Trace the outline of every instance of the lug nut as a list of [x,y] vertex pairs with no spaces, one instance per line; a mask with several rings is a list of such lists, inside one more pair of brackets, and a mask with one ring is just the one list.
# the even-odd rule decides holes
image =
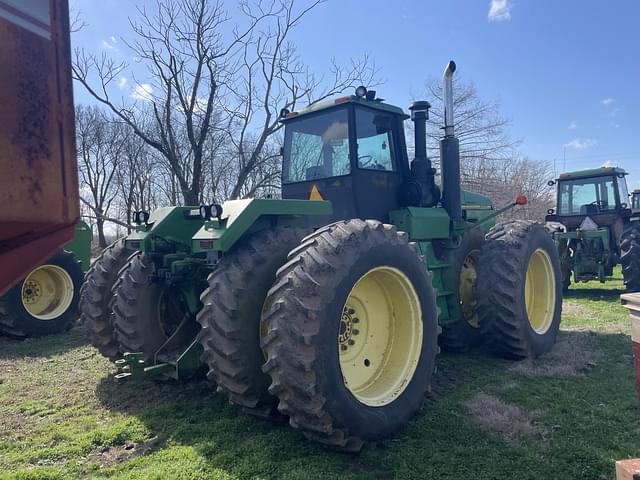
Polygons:
[[360,333],[358,329],[353,329],[352,333],[354,334],[352,335],[358,335]]
[[355,343],[355,341],[351,339],[349,339],[348,342],[349,345],[354,345]]
[[350,307],[347,311],[349,315],[353,315],[355,312],[355,310],[351,308]]
[[359,323],[360,319],[359,321],[359,318],[355,317],[353,318],[352,319],[352,323]]
[[340,349],[344,351],[345,350],[347,349],[347,346],[343,344],[341,344],[340,347]]

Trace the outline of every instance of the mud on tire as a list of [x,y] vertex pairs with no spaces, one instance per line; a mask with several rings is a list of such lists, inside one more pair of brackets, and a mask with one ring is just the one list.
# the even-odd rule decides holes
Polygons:
[[623,231],[620,243],[622,272],[626,289],[631,292],[640,292],[640,222],[636,221],[628,224]]

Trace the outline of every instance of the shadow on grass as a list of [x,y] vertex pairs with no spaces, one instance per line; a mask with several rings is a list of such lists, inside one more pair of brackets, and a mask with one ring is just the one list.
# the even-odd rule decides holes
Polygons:
[[594,300],[603,300],[607,301],[618,302],[620,295],[625,293],[625,290],[616,288],[612,289],[592,288],[571,288],[562,296],[566,299]]
[[[184,383],[161,383],[150,381],[117,381],[110,377],[101,378],[96,388],[97,398],[106,409],[134,416],[148,428],[151,436],[158,436],[162,445],[179,444],[195,448],[210,466],[244,478],[280,478],[286,472],[290,478],[335,478],[342,473],[362,478],[392,478],[400,463],[410,470],[423,471],[434,448],[441,454],[434,456],[441,464],[437,469],[445,472],[452,468],[445,452],[457,449],[460,438],[449,441],[442,440],[442,431],[448,428],[465,426],[464,417],[457,414],[442,416],[440,405],[456,405],[480,391],[500,391],[512,382],[517,396],[519,389],[531,389],[531,394],[540,395],[540,383],[555,385],[559,379],[580,378],[578,386],[585,389],[584,395],[588,396],[589,389],[603,390],[612,386],[599,386],[587,380],[584,374],[598,369],[619,368],[630,363],[630,342],[624,335],[586,331],[561,331],[555,348],[529,365],[497,358],[485,347],[464,354],[444,353],[438,357],[438,371],[434,378],[432,392],[428,395],[425,409],[393,439],[379,444],[375,450],[358,455],[341,454],[305,440],[300,432],[288,426],[253,417],[228,404],[224,395],[217,394],[213,385],[206,381],[195,381]],[[488,473],[491,468],[472,456],[459,459],[461,465],[468,463],[480,473]],[[490,453],[499,459],[503,445],[497,442]],[[407,449],[424,453],[408,454]]]
[[15,339],[10,337],[0,336],[0,359],[18,359],[28,357],[48,357],[63,354],[70,350],[87,345],[89,341],[83,327],[78,326],[65,333],[34,338],[20,339]]

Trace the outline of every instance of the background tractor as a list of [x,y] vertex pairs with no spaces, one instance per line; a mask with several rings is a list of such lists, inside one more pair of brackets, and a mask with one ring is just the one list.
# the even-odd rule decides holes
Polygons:
[[636,189],[632,192],[631,197],[631,207],[634,212],[640,212],[640,189]]
[[[356,451],[365,443],[384,439],[405,425],[420,408],[430,384],[440,346],[463,351],[484,340],[499,355],[515,359],[535,357],[552,348],[559,328],[562,295],[560,265],[555,245],[543,225],[518,220],[493,226],[497,214],[527,201],[524,197],[496,211],[487,197],[460,189],[459,143],[454,134],[452,80],[456,66],[450,61],[445,71],[445,126],[440,148],[442,186],[435,185],[436,172],[426,154],[426,126],[430,105],[424,101],[413,102],[410,115],[376,97],[376,93],[359,86],[355,96],[342,97],[295,112],[281,111],[284,128],[282,199],[248,199],[195,207],[171,207],[136,214],[137,230],[108,249],[88,273],[82,297],[82,312],[96,346],[119,366],[118,378],[160,376],[183,379],[203,368],[231,402],[258,416],[284,418],[310,438],[338,449]],[[404,135],[404,120],[415,122],[415,158],[409,162]]]
[[560,258],[564,290],[568,289],[573,275],[574,283],[596,279],[603,283],[606,278],[612,275],[614,266],[621,263],[626,288],[631,291],[640,291],[640,221],[640,217],[633,210],[625,179],[626,173],[622,168],[603,167],[595,169],[560,174],[556,181],[549,181],[550,185],[557,184],[557,207],[549,211],[546,219],[552,230]]
[[0,298],[0,333],[17,338],[34,337],[63,332],[71,328],[78,316],[78,305],[84,273],[90,266],[91,236],[91,229],[85,222],[81,221],[75,225],[75,235],[72,241],[41,265],[33,269],[15,286]]

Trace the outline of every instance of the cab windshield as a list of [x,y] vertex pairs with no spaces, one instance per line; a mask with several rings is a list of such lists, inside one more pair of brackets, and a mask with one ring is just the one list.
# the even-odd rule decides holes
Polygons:
[[616,209],[615,178],[610,176],[603,176],[572,180],[563,180],[559,182],[559,198],[558,215],[584,215],[602,213]]

